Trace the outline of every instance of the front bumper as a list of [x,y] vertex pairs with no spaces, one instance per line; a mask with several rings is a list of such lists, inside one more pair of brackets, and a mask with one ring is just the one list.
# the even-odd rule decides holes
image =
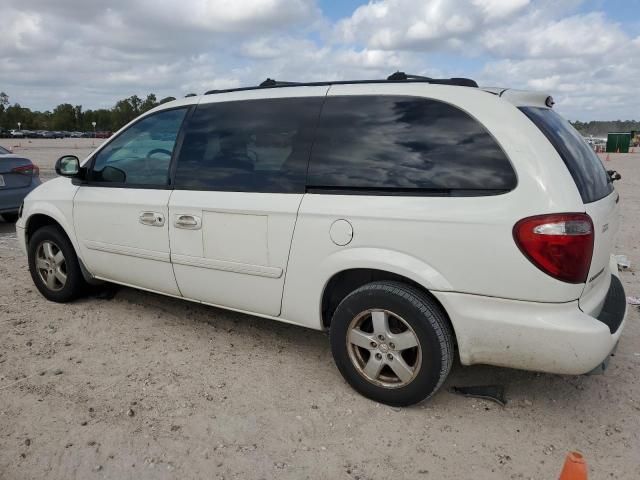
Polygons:
[[577,301],[558,304],[528,302],[448,292],[433,292],[443,305],[451,319],[458,344],[461,363],[465,365],[486,364],[559,374],[586,374],[603,365],[615,348],[624,326],[627,308],[623,287],[617,276],[612,275],[611,285],[601,311],[592,316],[582,311]]

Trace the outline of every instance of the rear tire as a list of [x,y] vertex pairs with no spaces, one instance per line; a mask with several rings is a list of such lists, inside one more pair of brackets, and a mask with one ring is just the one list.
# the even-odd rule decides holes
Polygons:
[[393,406],[408,406],[419,402],[433,395],[440,387],[449,373],[453,362],[453,337],[445,314],[439,305],[425,293],[414,287],[395,281],[376,281],[360,287],[347,296],[338,306],[331,321],[330,336],[332,351],[336,365],[347,382],[358,392],[370,399]]
[[28,260],[30,272],[35,285],[44,297],[55,302],[64,303],[75,299],[85,291],[86,283],[82,275],[78,258],[71,243],[63,231],[58,227],[49,225],[39,229],[34,233],[29,241],[28,250]]
[[15,223],[18,219],[18,213],[4,213],[3,212],[2,217],[7,223]]

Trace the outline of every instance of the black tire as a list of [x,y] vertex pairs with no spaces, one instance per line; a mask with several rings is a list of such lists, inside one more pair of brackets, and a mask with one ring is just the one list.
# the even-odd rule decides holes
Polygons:
[[18,213],[4,213],[3,212],[2,217],[7,223],[15,223],[18,219]]
[[[377,281],[365,285],[357,289],[344,298],[337,308],[333,316],[330,329],[331,348],[336,365],[345,379],[353,388],[364,396],[378,402],[393,406],[408,406],[426,399],[432,395],[440,388],[450,371],[453,361],[453,336],[446,316],[441,307],[425,293],[414,287],[395,281]],[[413,375],[406,385],[398,376],[397,386],[381,385],[366,377],[362,367],[356,364],[367,362],[356,351],[367,355],[367,348],[355,348],[348,340],[354,321],[368,322],[356,319],[366,318],[366,312],[373,309],[378,313],[385,310],[389,318],[412,333],[411,337],[419,346],[403,351],[413,356]],[[391,343],[385,344],[390,340],[381,340],[376,349],[371,349],[370,356],[379,355],[387,365],[379,374],[384,376],[387,371],[387,379],[395,374],[390,365],[398,352],[383,350],[381,355],[381,348],[397,347]],[[369,325],[373,326],[373,315],[369,314]],[[386,354],[390,360],[386,363]],[[368,327],[363,323],[363,329]]]
[[[79,297],[86,290],[86,283],[82,275],[78,258],[72,245],[66,235],[59,227],[53,226],[44,226],[36,231],[29,240],[28,251],[28,261],[30,273],[34,283],[42,295],[49,300],[60,303],[69,302]],[[64,268],[66,275],[66,280],[62,286],[56,290],[49,288],[43,279],[43,276],[36,266],[36,259],[37,251],[44,242],[49,242],[59,249],[62,253],[64,257]]]

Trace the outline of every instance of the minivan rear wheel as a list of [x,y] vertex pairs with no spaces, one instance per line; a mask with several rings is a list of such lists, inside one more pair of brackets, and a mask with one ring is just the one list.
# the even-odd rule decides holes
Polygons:
[[332,352],[337,366],[343,376],[356,391],[373,400],[393,406],[404,406],[417,403],[433,395],[440,387],[450,371],[453,360],[453,339],[446,316],[439,305],[425,293],[414,287],[395,281],[377,281],[365,285],[352,292],[339,304],[332,318],[330,333]]

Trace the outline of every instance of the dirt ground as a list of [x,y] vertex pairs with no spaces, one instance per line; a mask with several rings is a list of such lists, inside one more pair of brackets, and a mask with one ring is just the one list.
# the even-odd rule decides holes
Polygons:
[[[586,455],[592,479],[640,479],[640,310],[632,306],[617,353],[605,375],[575,377],[540,374],[484,366],[462,367],[457,363],[443,389],[431,400],[407,409],[390,408],[360,397],[343,381],[333,363],[326,334],[125,288],[62,305],[46,302],[32,284],[23,254],[19,251],[12,225],[0,223],[0,479],[162,479],[177,478],[274,479],[376,479],[399,478],[462,479],[557,479],[566,451],[579,450]],[[621,275],[628,295],[640,296],[640,278],[633,270],[640,267],[640,155],[615,155],[607,165],[621,172],[620,190],[623,222],[616,249],[629,257],[633,267]],[[92,140],[22,141],[20,151],[32,157],[48,177],[55,159],[64,153],[87,154]],[[508,401],[504,408],[487,401],[461,397],[448,392],[451,386],[497,384],[505,385]]]

